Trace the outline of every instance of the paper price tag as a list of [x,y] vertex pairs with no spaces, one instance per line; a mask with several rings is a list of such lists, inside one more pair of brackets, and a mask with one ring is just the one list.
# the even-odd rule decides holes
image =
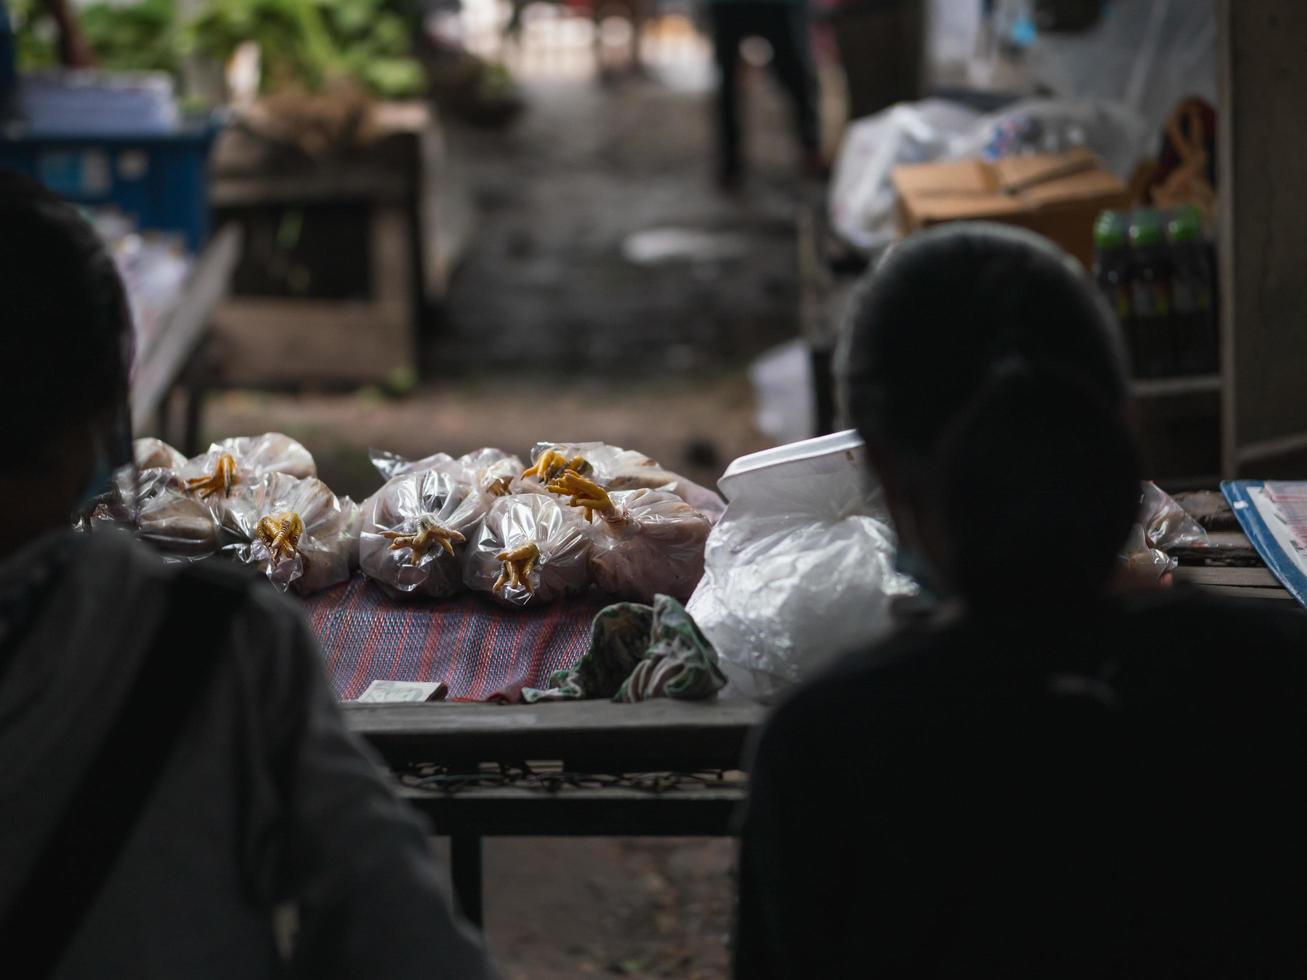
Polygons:
[[442,700],[448,694],[448,686],[443,682],[420,682],[389,680],[373,680],[358,698],[358,702],[383,703],[422,702]]

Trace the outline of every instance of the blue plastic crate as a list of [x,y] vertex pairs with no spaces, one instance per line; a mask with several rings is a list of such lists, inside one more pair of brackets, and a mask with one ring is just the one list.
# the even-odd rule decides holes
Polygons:
[[140,228],[182,235],[192,253],[200,250],[208,235],[207,162],[218,127],[207,121],[187,124],[166,135],[122,136],[29,135],[21,133],[0,135],[0,166],[35,178],[57,194],[73,202],[93,206],[112,206],[132,217]]

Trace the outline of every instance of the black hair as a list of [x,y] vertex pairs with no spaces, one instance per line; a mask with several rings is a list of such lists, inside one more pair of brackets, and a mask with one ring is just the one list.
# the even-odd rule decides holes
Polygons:
[[1134,519],[1139,502],[1139,456],[1127,421],[1128,390],[1120,332],[1113,314],[1082,268],[1053,244],[1030,231],[975,222],[926,231],[899,245],[861,285],[852,300],[842,367],[846,408],[864,439],[908,478],[910,493],[929,495],[947,538],[950,584],[975,604],[992,604],[1008,594],[1082,595],[1101,589]]
[[40,461],[55,437],[87,423],[102,413],[125,410],[132,353],[132,321],[122,283],[111,256],[93,227],[76,210],[30,179],[0,170],[0,360],[8,374],[0,392],[0,416],[6,420],[6,449],[0,471],[28,468]]

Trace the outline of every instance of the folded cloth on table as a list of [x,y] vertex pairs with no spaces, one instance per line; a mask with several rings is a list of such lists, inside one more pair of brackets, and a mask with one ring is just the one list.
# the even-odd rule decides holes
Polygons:
[[628,703],[658,697],[691,700],[710,698],[725,685],[715,652],[679,601],[659,594],[653,606],[619,602],[600,611],[593,622],[589,649],[574,666],[551,673],[546,689],[524,688],[522,698],[527,702],[605,698]]

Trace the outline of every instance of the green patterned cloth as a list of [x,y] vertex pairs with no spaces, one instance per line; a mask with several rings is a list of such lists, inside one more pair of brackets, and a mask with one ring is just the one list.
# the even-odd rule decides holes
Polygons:
[[524,688],[523,697],[528,704],[542,701],[608,698],[622,703],[660,697],[691,700],[711,697],[726,684],[714,650],[681,604],[671,597],[658,595],[653,606],[621,602],[603,609],[593,621],[591,646],[574,667],[551,673],[546,689]]

